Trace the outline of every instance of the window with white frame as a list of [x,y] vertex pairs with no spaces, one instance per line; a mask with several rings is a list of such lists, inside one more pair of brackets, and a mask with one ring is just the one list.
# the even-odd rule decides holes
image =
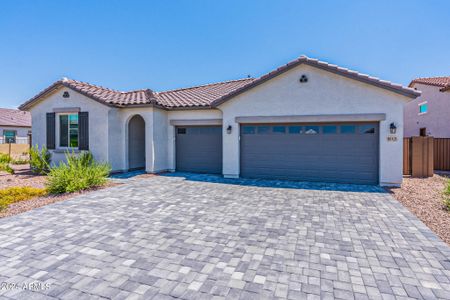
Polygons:
[[427,102],[422,102],[424,103],[420,103],[419,106],[419,114],[422,114],[427,112],[428,110],[428,106]]
[[78,114],[77,113],[73,114],[59,114],[59,147],[64,148],[78,148],[79,142],[79,134],[78,127],[79,129],[78,120]]
[[4,130],[3,132],[4,138],[4,142],[7,143],[16,143],[16,131],[14,130]]

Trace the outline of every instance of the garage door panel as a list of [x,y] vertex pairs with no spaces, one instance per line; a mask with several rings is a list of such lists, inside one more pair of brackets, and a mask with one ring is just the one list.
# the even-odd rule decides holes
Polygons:
[[[335,124],[336,134],[324,134],[324,125],[317,124],[279,125],[251,125],[256,128],[249,135],[241,126],[241,176],[246,177],[291,179],[313,181],[323,181],[374,184],[378,182],[378,124],[352,124],[356,129],[353,135],[341,133],[341,126],[346,124]],[[284,133],[274,133],[273,126],[296,126],[300,128],[314,128],[318,133],[312,135],[304,134],[290,134],[288,130]],[[372,128],[372,134],[361,134],[368,128]],[[258,126],[263,126],[264,134],[258,134]]]
[[351,171],[355,172],[355,168],[351,164],[359,164],[360,168],[357,172],[373,172],[364,171],[365,169],[369,169],[373,166],[374,162],[368,161],[352,160],[348,160],[343,162],[337,163],[331,160],[323,160],[319,157],[322,161],[322,162],[319,166],[313,162],[302,162],[300,163],[293,159],[267,163],[255,163],[255,162],[243,164],[243,169],[248,168],[256,168],[279,169],[292,169],[292,166],[295,165],[294,171],[313,169],[318,170],[333,170],[337,168],[343,172],[347,171]]
[[176,127],[176,171],[204,173],[222,173],[222,126],[185,126],[185,127]]

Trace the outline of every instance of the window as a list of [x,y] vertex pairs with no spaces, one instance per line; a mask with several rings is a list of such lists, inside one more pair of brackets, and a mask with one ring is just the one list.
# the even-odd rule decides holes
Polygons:
[[337,132],[337,126],[333,125],[325,125],[327,126],[323,126],[323,134],[336,134]]
[[5,143],[16,143],[16,131],[12,130],[4,130],[4,139]]
[[314,134],[318,134],[319,132],[319,126],[305,126],[305,134],[313,135]]
[[254,126],[244,126],[243,129],[243,134],[255,134],[255,130],[256,131]]
[[354,134],[356,131],[356,126],[354,125],[342,125],[341,128],[341,134]]
[[177,128],[177,134],[186,134],[186,128]]
[[273,132],[276,133],[285,133],[286,131],[286,127],[284,126],[274,126],[273,128]]
[[361,125],[360,128],[360,133],[365,134],[375,134],[375,127],[372,125]]
[[60,147],[77,148],[78,146],[78,114],[63,114],[59,116],[59,143]]
[[292,134],[298,134],[302,133],[302,127],[300,126],[289,126],[289,133]]
[[420,132],[419,130],[420,136],[427,136],[426,132],[426,128],[420,128]]
[[419,112],[420,114],[425,113],[427,112],[428,108],[428,106],[426,102],[419,105]]
[[270,133],[270,127],[268,126],[258,126],[257,128],[258,134],[266,134]]

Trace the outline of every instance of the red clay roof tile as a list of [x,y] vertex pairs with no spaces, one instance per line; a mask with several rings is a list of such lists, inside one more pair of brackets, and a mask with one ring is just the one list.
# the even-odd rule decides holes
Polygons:
[[204,85],[161,92],[157,93],[156,96],[158,103],[167,108],[180,107],[209,107],[213,101],[221,97],[254,81],[254,78],[244,78],[246,79],[235,80]]
[[415,83],[430,85],[435,86],[442,87],[441,91],[445,91],[450,89],[450,76],[443,76],[439,77],[433,77],[421,78],[417,78],[411,81],[411,82],[408,87],[412,87]]

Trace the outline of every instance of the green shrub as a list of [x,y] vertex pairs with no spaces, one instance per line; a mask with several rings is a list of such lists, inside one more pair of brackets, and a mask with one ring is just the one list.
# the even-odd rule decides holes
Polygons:
[[444,205],[446,208],[446,209],[450,211],[450,179],[447,183],[446,187],[444,191]]
[[4,163],[5,164],[10,162],[11,160],[10,156],[8,154],[0,153],[0,163]]
[[25,187],[11,187],[6,189],[0,190],[0,211],[6,209],[8,206],[10,204],[21,201],[30,199],[38,196],[42,196],[48,193],[47,192],[46,189],[41,188]]
[[111,169],[108,164],[100,163],[95,162],[90,152],[84,152],[78,156],[72,153],[66,153],[66,157],[67,163],[60,163],[57,167],[53,167],[48,174],[47,188],[50,193],[55,194],[78,191],[105,184],[107,182],[107,178]]
[[21,165],[29,163],[29,160],[23,159],[12,159],[10,163],[14,165]]
[[8,163],[1,163],[0,161],[0,171],[4,171],[10,174],[14,174],[14,169],[11,168]]
[[41,174],[43,175],[48,173],[50,169],[51,154],[44,145],[40,151],[37,145],[33,146],[30,150],[30,167],[33,173],[37,174]]

